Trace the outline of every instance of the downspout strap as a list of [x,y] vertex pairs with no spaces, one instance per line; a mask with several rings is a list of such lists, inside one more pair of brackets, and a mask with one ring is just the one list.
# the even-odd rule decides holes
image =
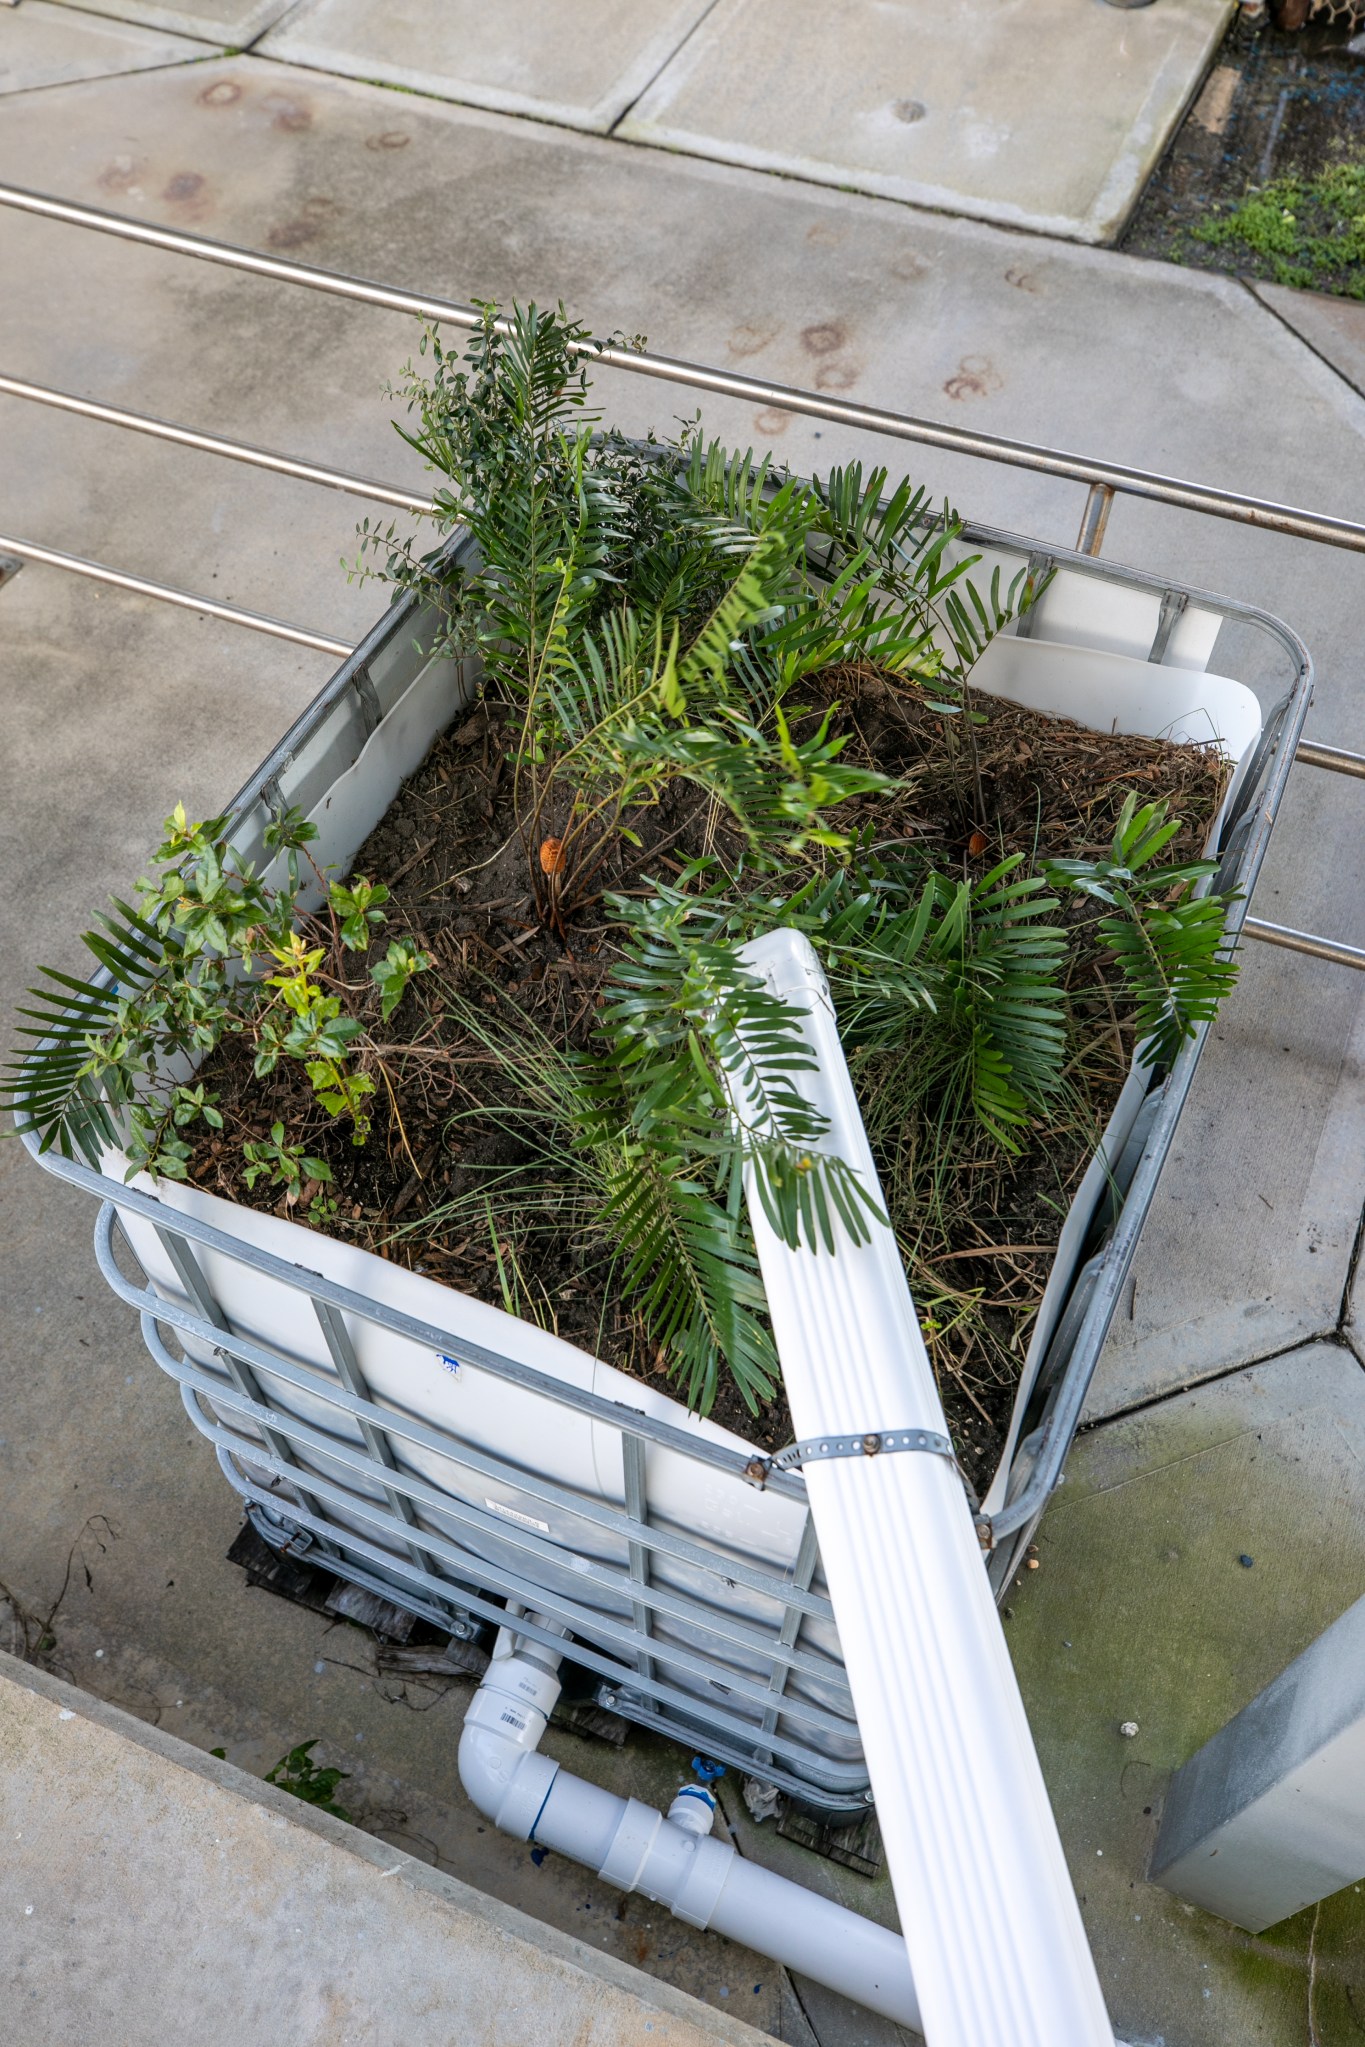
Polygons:
[[866,1432],[839,1436],[834,1435],[795,1441],[769,1458],[756,1451],[744,1468],[743,1476],[759,1490],[763,1490],[772,1471],[790,1471],[821,1460],[877,1456],[902,1452],[925,1453],[945,1458],[957,1473],[967,1493],[983,1548],[994,1546],[990,1521],[980,1513],[977,1496],[959,1463],[951,1440],[943,1433],[922,1429]]

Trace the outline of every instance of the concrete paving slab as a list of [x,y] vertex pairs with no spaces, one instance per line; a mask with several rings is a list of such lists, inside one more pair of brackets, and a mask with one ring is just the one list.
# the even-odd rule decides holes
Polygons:
[[[1238,285],[793,182],[405,96],[248,58],[10,99],[0,110],[0,176],[265,249],[454,296],[565,298],[599,331],[643,329],[661,350],[1352,513],[1365,507],[1357,480],[1365,404]],[[44,1612],[89,1521],[55,1633],[75,1677],[260,1771],[314,1733],[457,1874],[716,2001],[739,1984],[733,1963],[602,1889],[478,1832],[453,1783],[457,1696],[389,1701],[361,1638],[244,1589],[222,1558],[238,1522],[232,1497],[92,1266],[90,1206],[0,1145],[0,1371],[4,1372],[0,1578]],[[0,756],[0,1015],[42,958],[73,966],[75,932],[110,889],[127,887],[176,795],[204,815],[234,787],[326,676],[328,661],[28,568],[0,594],[8,746]],[[1349,1060],[1362,989],[1332,969],[1254,956],[1205,1067],[1202,1120],[1165,1179],[1150,1232],[1159,1253],[1102,1392],[1117,1406],[1334,1324],[1365,1190],[1359,1075]],[[0,212],[0,267],[28,283],[3,304],[0,356],[13,372],[403,482],[421,481],[379,394],[414,344],[408,321]],[[384,597],[346,584],[337,567],[363,508],[332,496],[7,401],[1,526],[348,635],[360,632]],[[1188,516],[1120,505],[1109,524],[1110,553],[1259,602],[1306,624],[1321,664],[1313,729],[1324,741],[1362,745],[1358,631],[1365,571],[1357,560]],[[1350,935],[1365,903],[1365,857],[1348,785],[1321,775],[1297,786],[1257,900],[1268,915]],[[977,515],[1063,545],[1075,538],[1080,488],[908,451],[917,474]],[[780,412],[706,403],[707,426],[808,468],[875,446]],[[626,427],[668,426],[690,397],[617,376],[609,400]],[[755,1829],[755,1853],[798,1857],[858,1910],[887,1912],[880,1888],[773,1838]],[[677,1771],[677,1755],[637,1741],[608,1765],[633,1789]],[[761,2024],[795,2027],[787,1992],[755,1972]],[[812,1999],[806,2015],[823,2044],[869,2038],[847,2006],[841,2036]],[[1245,1337],[1249,1276],[1275,1306]],[[1268,1150],[1278,1179],[1253,1198]]]
[[1161,7],[1128,12],[1074,0],[960,0],[789,0],[778,18],[763,0],[722,0],[623,122],[620,133],[634,139],[1088,242],[1105,242],[1117,236],[1202,76],[1234,10],[1231,0],[1163,0]]
[[505,0],[494,9],[477,0],[411,0],[400,10],[376,6],[373,0],[304,0],[263,41],[262,53],[305,65],[510,113],[529,114],[578,128],[607,132],[641,93],[712,6],[708,0],[582,0],[571,8],[546,8],[540,0]]
[[[1355,1164],[1365,1112],[1365,1016],[1353,975],[1309,961],[1296,973],[1291,955],[1247,946],[1240,985],[1209,1043],[1086,1406],[1087,1420],[1134,1406],[1226,1367],[1263,1357],[1340,1325],[1359,1232]],[[1311,891],[1291,839],[1302,817],[1301,804],[1317,797],[1319,825],[1334,848],[1354,843],[1350,784],[1336,798],[1312,786],[1304,769],[1284,823],[1293,877],[1287,875],[1277,846],[1254,899],[1270,920],[1337,935],[1358,946],[1365,935],[1365,904],[1330,891]]]
[[1255,1937],[1193,1908],[1146,1880],[1169,1776],[1365,1590],[1365,1372],[1342,1346],[1314,1345],[1091,1431],[1076,1443],[1063,1489],[1040,1528],[1038,1565],[1008,1594],[1006,1629],[1112,2016],[1121,2037],[1179,2047],[1300,2047],[1304,2040],[1347,2047],[1365,2007],[1365,1889],[1357,1885]]
[[286,10],[291,0],[168,0],[168,5],[159,0],[56,0],[58,4],[123,20],[194,36],[240,48],[252,42]]
[[1294,290],[1271,284],[1256,284],[1251,287],[1259,298],[1306,343],[1358,391],[1365,392],[1365,304],[1327,294]]
[[646,2036],[661,2047],[759,2047],[764,2036],[751,2027],[535,1921],[267,1785],[68,1686],[0,1655],[0,1819],[7,1848],[0,1880],[0,1978],[6,1986],[6,2035],[14,2047],[60,2047],[99,2036],[130,2047],[188,2038],[251,2047],[286,2039],[300,2047],[364,2040],[376,2047],[501,2047],[570,2039],[584,2047],[635,2047]]
[[208,54],[204,44],[121,22],[99,21],[47,0],[25,0],[23,7],[0,17],[0,94],[8,94],[190,61]]

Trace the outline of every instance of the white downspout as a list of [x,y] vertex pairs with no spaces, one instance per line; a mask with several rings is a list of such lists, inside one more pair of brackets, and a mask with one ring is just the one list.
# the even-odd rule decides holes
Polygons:
[[560,1688],[556,1654],[525,1638],[504,1633],[466,1715],[459,1750],[459,1774],[475,1807],[502,1830],[585,1863],[605,1881],[627,1891],[638,1890],[692,1926],[722,1934],[916,2031],[921,2023],[904,1940],[888,1930],[739,1856],[733,1846],[710,1836],[715,1801],[699,1786],[683,1786],[665,1816],[639,1801],[622,1798],[566,1772],[537,1748]]
[[[911,1451],[807,1460],[804,1475],[926,2035],[935,2047],[1113,2047],[1114,2041],[962,1483],[945,1456]],[[910,1430],[946,1434],[945,1420],[894,1236],[874,1223],[870,1242],[856,1247],[840,1229],[835,1255],[785,1246],[750,1193],[749,1208],[796,1438],[803,1440]],[[804,935],[781,929],[749,943],[741,954],[800,1015],[816,1068],[797,1077],[801,1091],[830,1121],[822,1145],[845,1160],[880,1201],[878,1181],[819,962]]]

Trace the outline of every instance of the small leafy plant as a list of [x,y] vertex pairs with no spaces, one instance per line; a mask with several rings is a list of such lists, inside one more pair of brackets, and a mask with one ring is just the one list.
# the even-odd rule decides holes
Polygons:
[[[289,809],[267,829],[267,849],[285,860],[286,879],[272,886],[236,857],[225,816],[193,824],[178,804],[155,855],[156,872],[137,884],[137,906],[119,900],[84,942],[104,973],[86,982],[50,969],[20,1035],[38,1041],[42,1051],[13,1062],[4,1093],[19,1128],[40,1130],[42,1145],[99,1165],[106,1148],[125,1153],[129,1179],[140,1169],[169,1179],[186,1179],[193,1146],[184,1133],[199,1120],[215,1133],[224,1127],[216,1091],[177,1078],[233,1036],[250,1041],[255,1077],[265,1080],[282,1061],[302,1067],[318,1105],[350,1125],[353,1144],[364,1145],[371,1126],[367,1106],[384,1064],[367,1025],[366,991],[346,979],[345,956],[370,946],[389,891],[358,876],[347,886],[311,871],[325,899],[326,915],[302,909],[298,857],[316,836],[316,827]],[[273,1121],[269,1137],[247,1137],[242,1146],[242,1180],[249,1190],[265,1174],[292,1208],[307,1182],[330,1183],[332,1169],[286,1137],[283,1122]],[[412,977],[429,966],[429,956],[405,936],[369,969],[370,999],[386,1024]],[[319,1218],[333,1212],[315,1195],[311,1206]]]
[[[237,1184],[335,1231],[355,1217],[330,1125],[362,1152],[377,1132],[407,1163],[393,1218],[427,1181],[432,1151],[409,1143],[401,1105],[416,1073],[450,1097],[442,1142],[457,1157],[471,1117],[499,1124],[503,1156],[446,1199],[422,1194],[422,1228],[490,1246],[499,1300],[554,1325],[555,1308],[523,1250],[537,1228],[593,1243],[605,1290],[629,1303],[647,1353],[706,1412],[727,1375],[751,1412],[773,1395],[779,1377],[744,1198],[747,1183],[783,1240],[821,1254],[895,1227],[931,1334],[971,1326],[971,1341],[1001,1345],[983,1289],[954,1285],[927,1253],[950,1159],[970,1178],[1082,1123],[1086,1062],[1125,1027],[1150,1064],[1169,1064],[1233,982],[1211,861],[1159,862],[1182,828],[1164,803],[1121,794],[1107,852],[990,851],[997,822],[981,752],[995,714],[972,682],[980,655],[1041,593],[1029,571],[977,584],[954,511],[855,463],[808,483],[684,430],[675,442],[627,442],[590,409],[590,338],[562,314],[489,309],[461,360],[431,331],[402,385],[408,439],[438,474],[436,525],[470,533],[474,566],[457,574],[446,551],[366,523],[358,569],[413,591],[439,620],[431,642],[480,664],[483,702],[469,729],[497,738],[496,774],[531,921],[471,965],[466,943],[437,957],[419,929],[389,929],[396,902],[383,880],[320,874],[308,851],[314,828],[291,810],[270,827],[268,883],[233,851],[231,820],[171,817],[150,878],[85,940],[103,973],[85,982],[51,971],[27,1016],[35,1051],[10,1069],[9,1103],[45,1145],[179,1179],[228,1143],[219,1070],[229,1051],[246,1057],[265,1115],[238,1131]],[[811,1067],[792,1013],[744,960],[747,941],[784,925],[804,931],[822,959],[887,1192],[887,1210],[828,1144],[828,1126],[803,1089]],[[860,722],[865,702],[894,723],[931,727],[963,848],[947,857],[922,829],[916,772],[889,772]],[[522,939],[586,993],[572,1014],[512,1000]]]
[[1191,240],[1232,260],[1237,269],[1293,287],[1331,292],[1355,299],[1365,298],[1365,163],[1342,158],[1311,175],[1289,172],[1247,192],[1238,203],[1190,229]]
[[320,1222],[335,1214],[335,1202],[321,1193],[322,1186],[333,1182],[334,1176],[327,1161],[305,1154],[302,1145],[286,1142],[284,1123],[277,1121],[272,1125],[269,1139],[244,1141],[242,1178],[249,1191],[264,1176],[272,1186],[282,1186],[286,1203],[291,1209],[311,1186],[308,1210],[311,1221]]
[[1226,898],[1195,893],[1195,885],[1216,873],[1216,861],[1196,861],[1163,868],[1151,866],[1179,830],[1179,821],[1169,821],[1164,801],[1141,806],[1131,791],[1124,800],[1108,858],[1095,861],[1055,859],[1044,864],[1046,876],[1055,887],[1068,887],[1111,907],[1112,914],[1099,919],[1099,935],[1121,970],[1136,1012],[1136,1023],[1148,1064],[1169,1064],[1196,1026],[1211,1019],[1236,978],[1236,963],[1222,953]]
[[352,1814],[337,1802],[334,1796],[337,1786],[352,1774],[336,1767],[319,1765],[313,1759],[312,1752],[317,1746],[317,1737],[296,1746],[267,1772],[264,1781],[289,1793],[305,1803],[345,1821],[351,1821]]

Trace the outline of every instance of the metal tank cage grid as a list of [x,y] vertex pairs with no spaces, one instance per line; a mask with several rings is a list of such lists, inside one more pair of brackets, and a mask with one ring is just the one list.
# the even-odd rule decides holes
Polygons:
[[[651,1441],[752,1484],[752,1453],[734,1452],[413,1319],[248,1245],[129,1186],[118,1190],[85,1164],[47,1152],[40,1163],[101,1199],[95,1252],[113,1292],[140,1312],[145,1343],[157,1364],[179,1382],[189,1418],[210,1440],[260,1535],[274,1548],[301,1555],[464,1638],[501,1619],[503,1599],[532,1604],[556,1632],[519,1619],[518,1630],[562,1649],[561,1627],[574,1635],[573,1659],[594,1677],[598,1704],[780,1787],[809,1808],[844,1817],[863,1809],[869,1796],[862,1762],[837,1762],[814,1746],[823,1736],[856,1740],[856,1721],[838,1665],[801,1644],[804,1620],[833,1621],[830,1601],[811,1589],[819,1558],[809,1511],[793,1566],[769,1571],[652,1525],[644,1453]],[[1001,1595],[1056,1484],[1207,1032],[1205,1027],[1150,1090],[1150,1125],[1131,1180],[1098,1218],[1043,1365],[1009,1500],[983,1527],[992,1579]],[[624,1510],[564,1489],[370,1399],[345,1317],[364,1317],[455,1361],[467,1362],[620,1431],[625,1481]],[[1278,621],[1252,607],[1193,592],[1191,600],[1270,635],[1294,671],[1291,687],[1272,712],[1225,833],[1220,885],[1242,889],[1230,924],[1243,915],[1289,775],[1311,692],[1312,664],[1302,644]],[[577,1555],[572,1570],[619,1618],[562,1595],[546,1582],[567,1552],[542,1536],[459,1501],[396,1467],[403,1443],[434,1452],[574,1514],[624,1545],[624,1569]],[[368,734],[387,713],[370,671],[412,631],[412,599],[403,600],[371,631],[234,799],[228,814],[237,821],[286,801],[290,766],[341,698],[352,697]],[[210,1292],[195,1247],[228,1257],[311,1298],[336,1379],[232,1330]],[[115,1259],[115,1222],[120,1209],[151,1223],[187,1297],[183,1306],[128,1278]],[[262,1378],[331,1402],[341,1426],[358,1426],[362,1444],[348,1443],[274,1404]],[[517,1549],[524,1568],[510,1571],[421,1524],[424,1502],[479,1536]],[[650,1582],[655,1555],[701,1571],[712,1597],[687,1597]],[[773,1600],[771,1629],[726,1617],[727,1582]],[[1159,594],[1161,580],[1058,551],[1043,559]],[[172,1350],[163,1330],[214,1352],[224,1378]],[[795,1675],[848,1702],[843,1712],[791,1695]],[[765,1487],[804,1501],[804,1479],[776,1466]],[[344,1468],[355,1488],[300,1468],[300,1452]],[[987,528],[966,528],[971,545],[1028,545]],[[715,1651],[656,1634],[656,1614]],[[750,1677],[723,1662],[727,1651],[757,1664],[763,1675]],[[374,1542],[338,1522],[338,1510],[369,1522]],[[260,1434],[245,1434],[220,1418],[226,1412]]]

